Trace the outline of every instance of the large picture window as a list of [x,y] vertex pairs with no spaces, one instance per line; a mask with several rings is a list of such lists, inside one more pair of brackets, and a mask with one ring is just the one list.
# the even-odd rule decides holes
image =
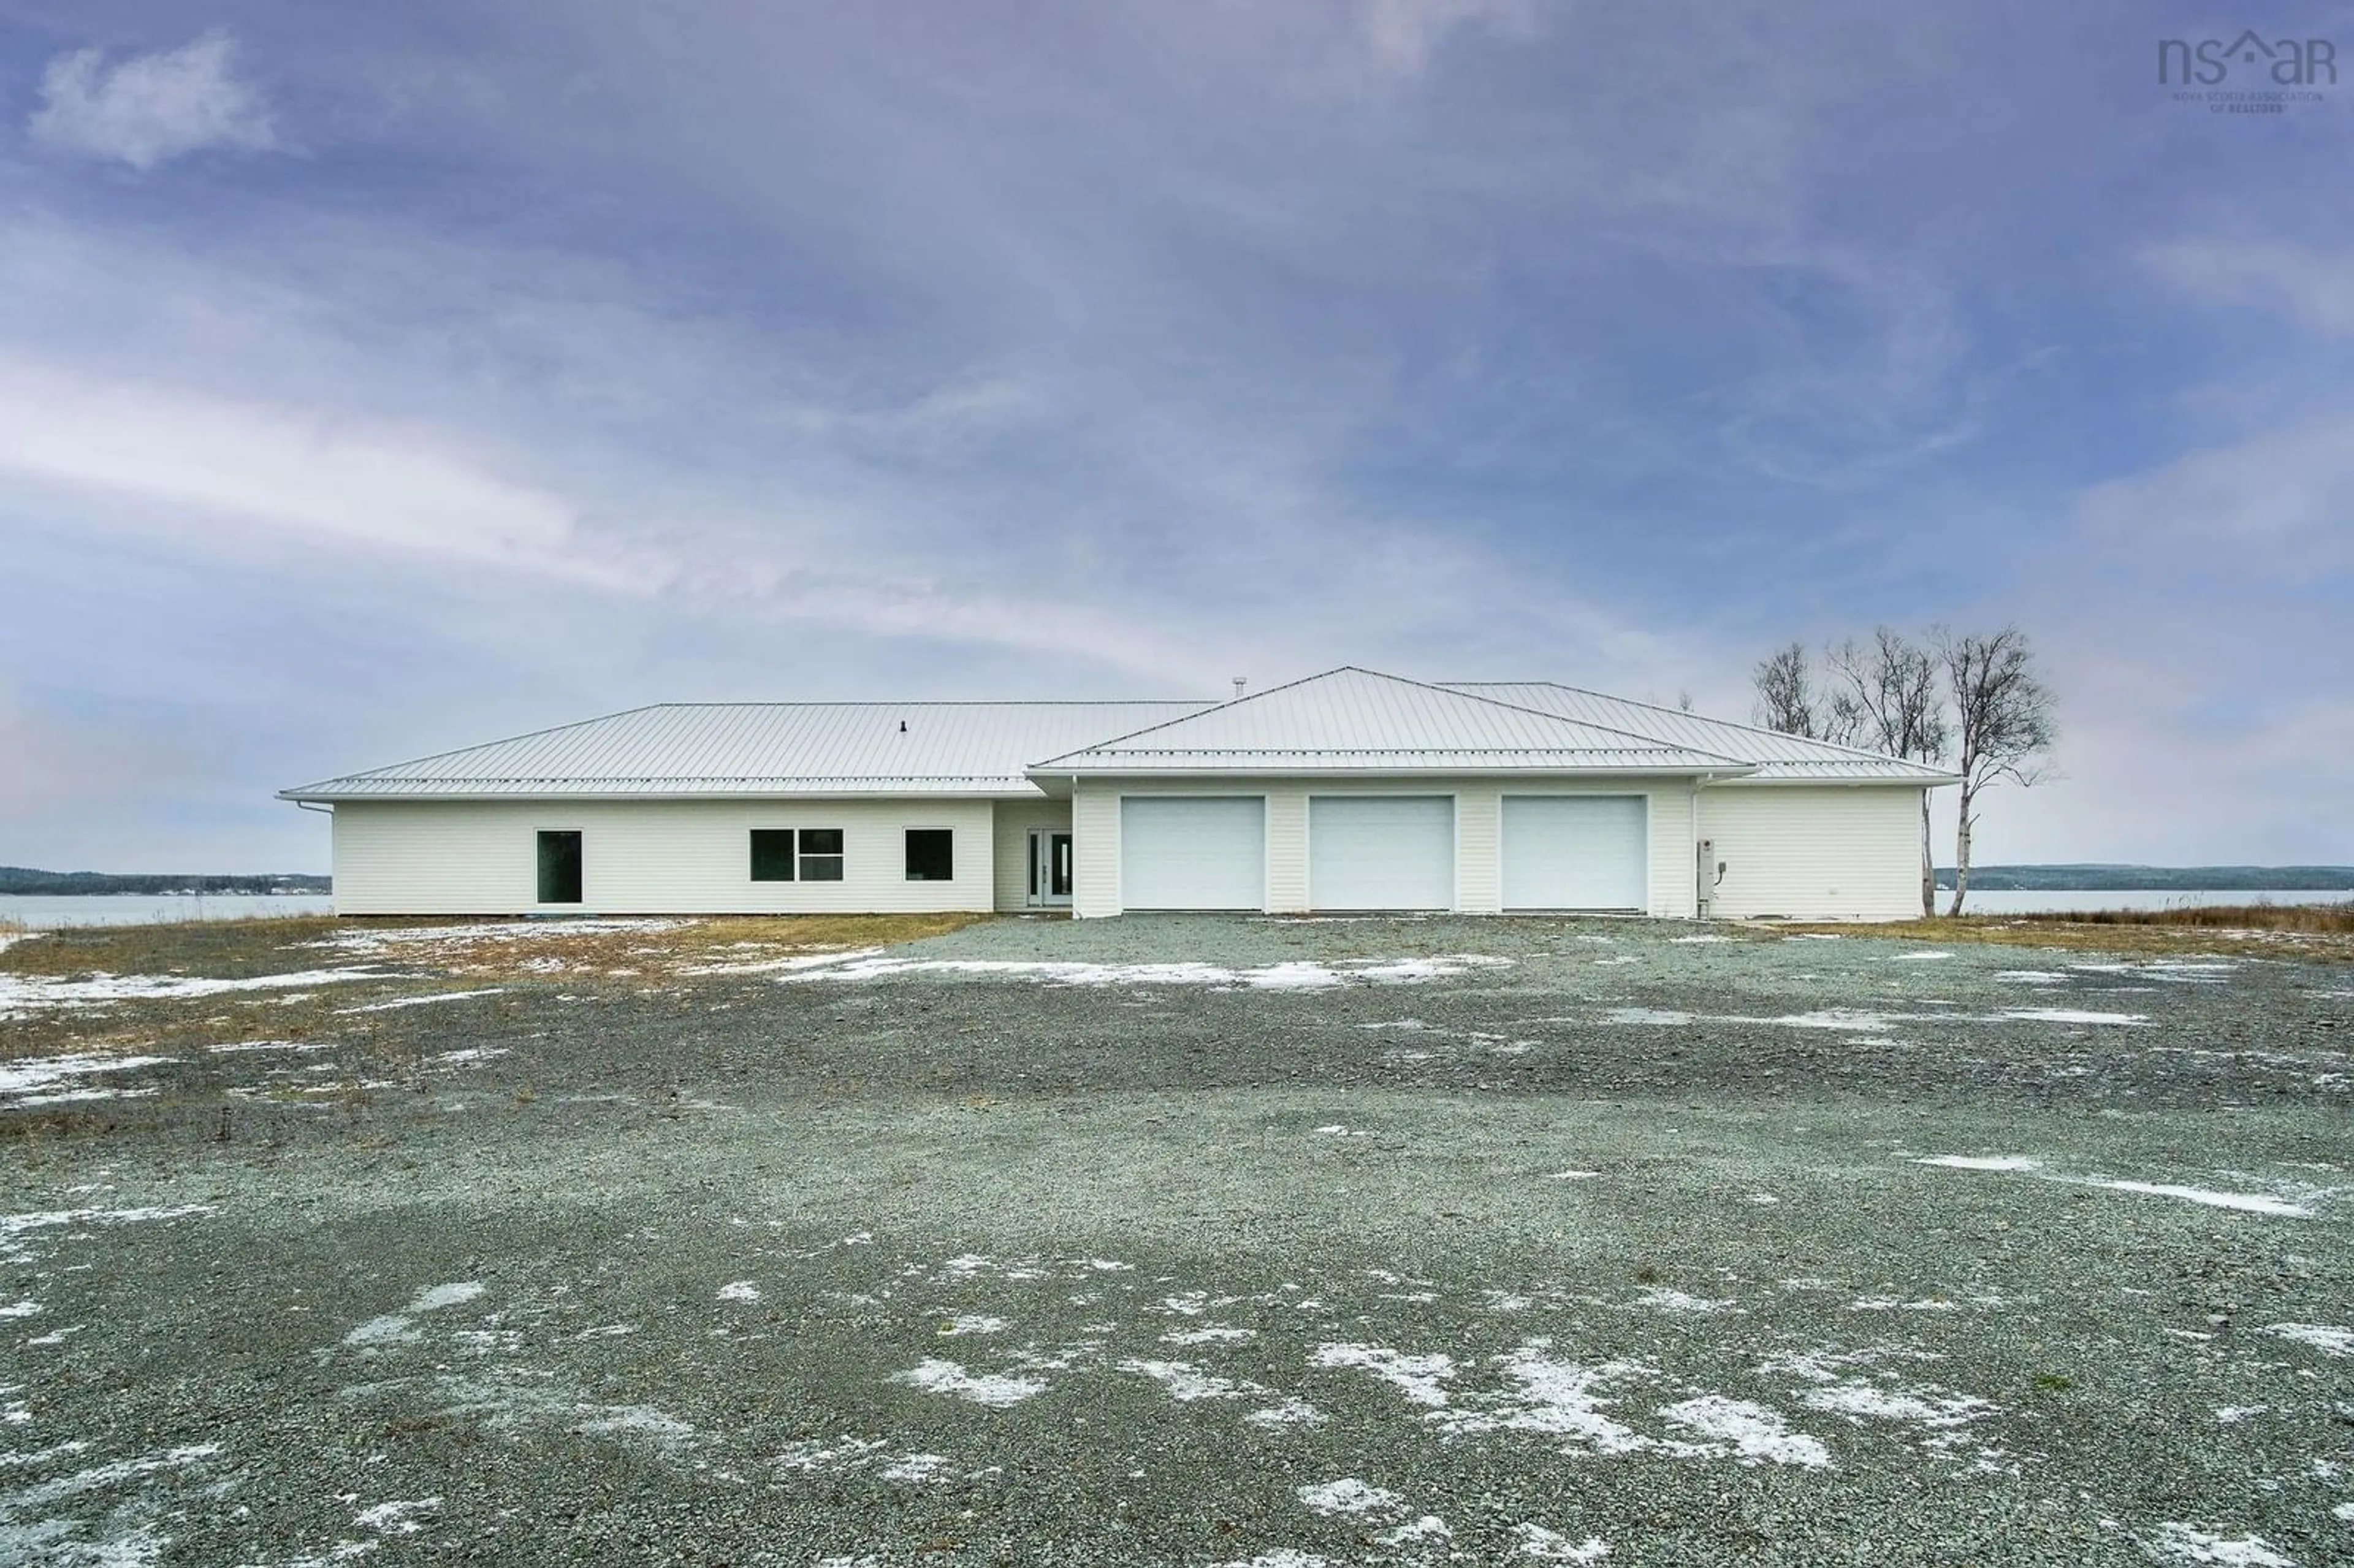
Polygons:
[[910,829],[906,832],[906,881],[953,881],[953,831],[946,829]]
[[578,904],[583,901],[582,834],[579,831],[539,831],[536,835],[536,901],[542,904]]
[[795,831],[789,829],[755,830],[750,831],[750,880],[757,882],[790,882],[795,879],[794,858]]
[[756,829],[750,831],[750,879],[757,882],[838,882],[844,878],[843,832],[839,829]]

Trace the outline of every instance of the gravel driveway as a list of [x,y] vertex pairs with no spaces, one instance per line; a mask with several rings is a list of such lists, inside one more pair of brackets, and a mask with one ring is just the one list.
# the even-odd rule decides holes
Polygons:
[[[364,955],[294,951],[236,966],[236,989],[159,993],[80,979],[0,995],[0,1031],[80,1020],[71,1047],[0,1064],[0,1123],[15,1118],[0,1234],[0,1561],[71,1563],[726,1563],[792,1564],[1925,1563],[2354,1563],[2354,971],[2339,967],[1792,938],[1628,921],[1134,919],[1090,924],[1005,920],[871,953],[712,960],[689,972],[552,965],[482,984],[385,939]],[[335,1002],[288,1038],[289,994]]]

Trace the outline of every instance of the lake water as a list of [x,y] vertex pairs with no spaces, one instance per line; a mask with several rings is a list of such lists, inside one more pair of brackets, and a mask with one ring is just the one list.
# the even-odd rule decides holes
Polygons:
[[17,922],[32,929],[87,924],[140,924],[333,914],[333,901],[330,895],[0,895],[0,920]]
[[[1965,913],[1993,915],[2077,912],[2107,909],[2161,909],[2211,906],[2277,905],[2326,905],[2354,902],[2354,890],[2235,891],[2125,890],[2121,891],[1988,891],[1973,888],[1965,902]],[[1941,912],[1950,904],[1951,891],[1940,889],[1937,906]]]

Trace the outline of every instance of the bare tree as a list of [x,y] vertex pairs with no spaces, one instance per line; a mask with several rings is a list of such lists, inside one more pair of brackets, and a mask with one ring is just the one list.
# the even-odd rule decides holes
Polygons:
[[[1876,627],[1868,643],[1849,640],[1828,650],[1827,662],[1838,683],[1829,699],[1834,728],[1843,731],[1851,742],[1893,757],[1933,765],[1942,760],[1952,737],[1933,652],[1887,627]],[[1935,889],[1929,794],[1925,789],[1921,803],[1922,896],[1924,916],[1934,913]]]
[[1779,732],[1817,738],[1819,716],[1811,661],[1805,644],[1795,641],[1758,662],[1753,675],[1757,695],[1755,715],[1761,726]]
[[1956,883],[1948,915],[1960,914],[1967,893],[1977,798],[1982,789],[2007,779],[2028,787],[2050,776],[2040,760],[2056,739],[2055,697],[2036,672],[2030,641],[2015,626],[2006,625],[1991,634],[1956,634],[1942,627],[1932,629],[1931,641],[1946,682],[1958,732],[1960,787],[1956,844]]

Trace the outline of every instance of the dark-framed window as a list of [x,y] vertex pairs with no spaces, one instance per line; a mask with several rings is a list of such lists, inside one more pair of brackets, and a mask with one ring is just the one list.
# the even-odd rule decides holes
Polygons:
[[798,875],[802,882],[838,882],[843,880],[844,872],[843,832],[839,829],[804,829],[799,830]]
[[750,829],[750,878],[754,881],[838,882],[844,878],[843,831],[837,829]]
[[750,831],[750,880],[757,882],[790,882],[795,879],[794,847],[795,836],[792,829],[755,829]]
[[953,831],[947,829],[911,829],[905,832],[905,874],[907,881],[953,881]]
[[582,833],[576,830],[541,831],[536,832],[536,901],[542,904],[580,904],[583,897],[583,876]]

